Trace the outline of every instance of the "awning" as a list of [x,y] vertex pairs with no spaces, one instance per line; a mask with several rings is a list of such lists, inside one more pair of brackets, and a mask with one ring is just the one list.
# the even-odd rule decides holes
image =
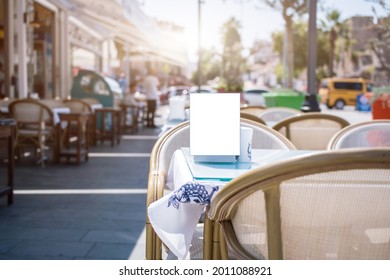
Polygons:
[[134,0],[121,1],[115,0],[108,1],[88,0],[54,0],[59,1],[68,6],[73,16],[88,25],[105,39],[112,39],[126,47],[130,46],[130,52],[142,50],[146,56],[155,58],[156,60],[161,61],[182,67],[187,65],[187,57],[185,49],[179,47],[173,42],[162,35],[163,33],[155,20],[145,15],[139,7],[138,1]]

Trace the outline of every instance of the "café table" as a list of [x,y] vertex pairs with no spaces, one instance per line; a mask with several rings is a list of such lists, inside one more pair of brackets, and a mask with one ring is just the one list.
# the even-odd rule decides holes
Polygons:
[[192,237],[195,231],[200,218],[206,206],[210,204],[215,194],[227,183],[234,178],[251,170],[268,164],[314,152],[305,150],[279,150],[257,149],[252,150],[252,163],[205,163],[195,162],[192,156],[189,155],[189,148],[185,147],[174,152],[167,175],[167,188],[173,192],[152,203],[148,208],[148,215],[152,226],[156,233],[162,241],[171,251],[175,255],[180,259],[187,259],[191,243]]
[[[53,120],[55,125],[59,124],[60,123],[60,119],[59,114],[62,113],[69,113],[71,112],[70,109],[64,106],[65,107],[58,107],[48,106],[51,110],[53,113]],[[0,112],[3,113],[9,113],[9,111],[8,106],[1,106],[0,104]],[[65,124],[61,124],[65,129],[66,125]],[[41,101],[43,104],[47,105],[46,103]]]
[[104,107],[103,106],[102,104],[90,104],[90,106],[92,110],[92,112],[95,112],[96,109],[100,109]]
[[58,107],[56,108],[51,108],[51,109],[53,113],[53,120],[55,125],[59,124],[60,122],[62,128],[66,128],[66,124],[67,125],[65,122],[61,122],[60,116],[58,115],[63,114],[70,114],[71,112],[69,108],[65,107]]

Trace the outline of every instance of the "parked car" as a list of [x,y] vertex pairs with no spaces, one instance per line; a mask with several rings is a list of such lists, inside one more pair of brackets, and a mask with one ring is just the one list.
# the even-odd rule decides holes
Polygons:
[[328,78],[328,79],[322,79],[319,91],[319,95],[322,103],[326,104],[328,108],[343,109],[345,105],[349,105],[356,106],[356,102],[357,96],[361,94],[365,94],[372,91],[373,87],[371,82],[367,80],[360,78]]
[[191,87],[189,92],[192,93],[215,93],[218,91],[213,88],[209,86],[202,85],[200,90],[199,92],[199,87],[197,86],[193,86]]
[[160,102],[160,104],[168,104],[169,98],[175,96],[188,95],[190,90],[190,87],[188,86],[170,86],[169,88],[164,91],[160,92],[159,96]]
[[[197,86],[192,86],[190,92],[191,93],[216,93],[221,92],[219,93],[224,93],[224,91],[218,91],[214,88],[210,86],[201,86],[201,90],[199,92],[199,87]],[[240,92],[240,102],[242,106],[246,104],[245,99],[244,101],[244,96],[243,92]]]
[[197,86],[192,86],[189,93],[213,93],[217,92],[217,90],[209,86],[202,86],[201,85],[200,90],[199,92],[199,87]]
[[268,91],[268,89],[262,88],[253,88],[245,90],[243,95],[244,101],[247,105],[254,106],[266,106],[264,97],[262,95],[263,93],[267,93]]

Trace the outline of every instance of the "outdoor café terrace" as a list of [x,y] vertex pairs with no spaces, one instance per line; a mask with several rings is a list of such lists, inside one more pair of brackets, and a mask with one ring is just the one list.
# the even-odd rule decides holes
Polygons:
[[[147,128],[139,124],[137,132],[127,132],[121,135],[120,143],[113,145],[108,141],[90,147],[88,161],[54,163],[50,157],[43,168],[32,156],[15,161],[14,180],[14,199],[12,205],[7,205],[6,197],[0,197],[0,259],[35,259],[40,260],[55,259],[59,260],[78,259],[107,259],[118,260],[135,259],[139,260],[159,258],[156,247],[151,255],[149,250],[154,243],[149,243],[147,232],[151,230],[150,224],[144,225],[148,219],[146,212],[148,185],[150,185],[150,155],[157,140],[161,138],[162,129],[174,130],[174,125],[167,127],[168,107],[163,106],[159,109],[156,129]],[[323,115],[332,115],[343,119],[351,125],[371,121],[372,117],[370,112],[357,112],[351,106],[342,111],[328,109],[321,107]],[[1,166],[2,174],[6,174],[7,164],[6,159]],[[2,148],[2,159],[7,157]],[[2,176],[2,183],[6,182],[6,176]],[[163,159],[170,163],[171,157]],[[243,122],[254,126],[251,121]],[[222,256],[213,254],[214,259]]]

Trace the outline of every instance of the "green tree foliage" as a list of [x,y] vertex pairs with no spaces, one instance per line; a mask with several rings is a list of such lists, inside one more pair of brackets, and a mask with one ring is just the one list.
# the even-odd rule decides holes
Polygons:
[[[294,76],[297,77],[301,72],[307,68],[307,37],[308,29],[307,22],[302,21],[294,23],[293,27],[294,45],[293,47],[296,51],[294,58],[293,64],[294,72]],[[317,32],[317,41],[318,39],[317,48],[317,74],[323,72],[324,67],[326,67],[328,62],[329,52],[329,46],[326,34],[322,30],[318,29]],[[274,49],[282,58],[283,52],[284,32],[274,32],[272,35]]]
[[319,81],[324,78],[328,77],[329,69],[328,71],[329,63],[328,65],[329,59],[329,45],[328,34],[327,34],[320,29],[318,29],[317,32],[317,66],[316,73],[317,81]]
[[222,55],[222,63],[221,67],[222,73],[222,77],[226,86],[226,90],[235,92],[237,91],[241,91],[243,86],[242,76],[245,71],[245,60],[241,54],[243,49],[241,42],[241,37],[238,30],[239,30],[241,26],[239,22],[234,18],[230,18],[222,27],[221,31],[223,48]]
[[283,44],[287,44],[286,49],[286,65],[287,69],[284,70],[286,77],[284,77],[285,82],[284,87],[292,88],[293,75],[294,71],[294,54],[295,56],[294,48],[294,44],[293,23],[295,18],[304,14],[307,13],[308,1],[310,0],[259,0],[275,10],[280,11],[282,15],[285,22],[285,30],[287,39]]
[[333,9],[328,9],[326,12],[325,19],[321,23],[323,31],[328,35],[329,51],[328,74],[329,78],[330,77],[334,76],[334,63],[336,55],[336,43],[339,37],[343,38],[347,41],[349,41],[348,36],[348,29],[341,19],[341,14],[339,10]]
[[[202,84],[206,84],[207,82],[216,78],[217,77],[221,77],[220,86],[223,86],[225,91],[235,92],[242,91],[243,85],[242,77],[246,70],[246,58],[244,58],[242,54],[243,48],[239,31],[241,27],[240,23],[234,18],[230,18],[221,28],[221,39],[223,47],[222,53],[218,53],[215,49],[202,49],[201,62]],[[192,80],[196,85],[198,82],[198,69],[193,73]]]
[[[215,49],[202,49],[201,64],[201,68],[202,78],[201,80],[202,84],[206,84],[208,81],[213,79],[216,77],[220,76],[221,72],[221,62],[220,57],[217,53]],[[191,81],[195,84],[199,83],[198,82],[198,68],[193,74]]]

